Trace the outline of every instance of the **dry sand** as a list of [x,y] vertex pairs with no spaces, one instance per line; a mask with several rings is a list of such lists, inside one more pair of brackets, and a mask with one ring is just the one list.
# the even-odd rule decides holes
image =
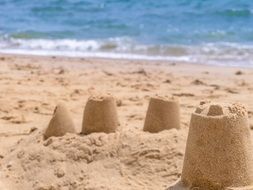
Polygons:
[[[178,179],[181,174],[186,141],[191,114],[201,100],[210,100],[218,102],[241,102],[247,106],[250,126],[253,126],[253,100],[253,69],[227,68],[179,63],[123,60],[95,59],[52,57],[44,57],[1,55],[0,60],[0,106],[0,182],[0,189],[29,189],[43,190],[68,189],[97,190],[101,189],[116,190],[143,190],[163,190]],[[102,133],[94,133],[89,135],[67,134],[62,137],[53,137],[43,140],[43,131],[47,126],[52,116],[54,109],[58,102],[64,102],[73,117],[77,133],[81,132],[82,125],[83,111],[89,96],[96,92],[113,94],[116,99],[118,116],[122,131],[108,134]],[[150,98],[156,94],[172,95],[179,98],[181,117],[180,129],[165,130],[158,133],[143,132],[144,121]]]

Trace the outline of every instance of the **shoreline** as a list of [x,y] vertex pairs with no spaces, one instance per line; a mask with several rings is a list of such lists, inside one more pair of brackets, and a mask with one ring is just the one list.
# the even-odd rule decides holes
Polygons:
[[[71,58],[76,59],[74,58],[87,59],[100,59],[115,60],[136,61],[157,62],[169,62],[176,63],[191,64],[202,65],[213,66],[222,67],[241,68],[245,68],[253,69],[253,65],[238,65],[238,63],[242,63],[243,61],[239,61],[239,60],[231,62],[232,61],[225,60],[217,62],[208,62],[208,60],[205,61],[189,60],[192,59],[187,56],[178,57],[176,56],[169,56],[169,57],[157,55],[146,55],[125,53],[99,52],[87,52],[81,53],[65,52],[64,56],[64,52],[52,51],[44,51],[40,52],[34,51],[33,53],[32,49],[28,54],[27,50],[13,50],[15,51],[9,50],[5,51],[1,50],[0,55],[24,56],[49,57],[54,57]],[[226,65],[221,62],[225,62],[230,63]],[[244,61],[248,63],[250,61]]]
[[227,65],[219,65],[204,63],[194,62],[190,61],[170,60],[162,60],[164,59],[158,60],[141,59],[127,58],[115,58],[105,57],[87,56],[83,56],[79,57],[79,56],[58,55],[48,55],[30,54],[26,54],[6,53],[2,53],[0,50],[0,58],[11,57],[29,59],[29,58],[48,59],[64,60],[87,61],[95,62],[98,61],[105,61],[109,63],[110,61],[114,62],[123,63],[127,62],[130,63],[135,62],[133,63],[142,64],[148,63],[151,65],[157,65],[157,64],[166,66],[171,65],[176,65],[178,64],[182,66],[199,66],[204,68],[208,67],[213,68],[219,67],[217,68],[234,69],[240,70],[240,69],[244,70],[246,69],[253,70],[253,67],[243,67]]

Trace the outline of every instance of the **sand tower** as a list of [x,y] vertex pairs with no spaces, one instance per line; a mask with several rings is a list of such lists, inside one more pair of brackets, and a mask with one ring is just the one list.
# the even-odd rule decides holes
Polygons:
[[151,98],[147,112],[144,127],[144,131],[152,132],[153,133],[161,131],[167,129],[176,128],[180,128],[180,114],[179,103],[178,99],[177,99],[173,97],[166,97],[156,96],[152,98]]
[[82,133],[85,134],[89,134],[95,132],[100,132],[109,133],[114,132],[118,129],[119,123],[117,115],[116,105],[116,101],[115,100],[110,94],[103,96],[92,96],[89,98],[85,108],[83,116]]
[[170,187],[169,190],[191,189],[196,186],[196,189],[203,190],[240,189],[249,190],[253,189],[253,162],[252,141],[248,124],[248,118],[246,109],[241,104],[223,105],[211,103],[201,105],[192,115],[190,125],[186,149],[181,180],[175,185]]
[[62,136],[67,133],[75,133],[75,129],[74,124],[66,107],[63,103],[59,103],[56,107],[52,118],[50,121],[48,126],[44,134],[45,139],[48,138],[52,136]]

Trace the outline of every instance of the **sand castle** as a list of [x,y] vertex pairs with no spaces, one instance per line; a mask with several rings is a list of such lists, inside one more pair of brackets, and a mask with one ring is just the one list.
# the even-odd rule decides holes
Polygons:
[[174,185],[168,188],[169,190],[190,189],[194,188],[201,190],[228,189],[253,189],[253,161],[252,142],[248,125],[248,118],[246,109],[242,106],[238,104],[227,105],[211,104],[206,104],[200,105],[192,115],[190,125],[182,173],[181,179]]
[[46,139],[52,136],[62,136],[66,134],[67,133],[75,133],[75,129],[74,124],[66,107],[63,103],[59,103],[56,107],[52,118],[50,121],[48,126],[44,134],[44,138]]
[[[199,190],[244,189],[253,189],[253,149],[248,122],[248,117],[246,109],[241,104],[218,104],[207,102],[201,102],[199,106],[192,115],[187,142],[181,179],[167,189],[172,190],[191,189],[196,188]],[[111,133],[117,131],[119,124],[117,116],[116,103],[114,98],[109,94],[104,96],[91,96],[86,105],[83,116],[82,133],[87,134],[98,132]],[[158,96],[151,98],[143,131],[158,132],[165,129],[180,128],[179,107],[179,103],[177,99]],[[44,135],[46,139],[51,136],[61,136],[68,132],[75,132],[74,125],[65,106],[62,103],[57,105],[54,114]]]
[[173,97],[166,97],[156,96],[152,98],[151,98],[146,116],[145,122],[143,130],[146,131],[154,133],[157,132],[167,129],[175,128],[179,129],[180,127],[180,114],[179,103],[178,99],[177,99]]
[[116,104],[116,102],[114,98],[110,95],[106,95],[104,96],[92,96],[89,98],[85,108],[83,116],[82,133],[85,134],[89,134],[95,132],[100,132],[109,133],[114,132],[118,129],[119,123],[117,115]]

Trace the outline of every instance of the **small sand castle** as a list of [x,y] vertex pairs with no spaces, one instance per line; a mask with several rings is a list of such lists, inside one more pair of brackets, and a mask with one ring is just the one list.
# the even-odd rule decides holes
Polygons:
[[101,96],[92,96],[89,98],[85,108],[83,116],[82,133],[85,134],[89,134],[95,132],[100,132],[109,133],[114,132],[118,129],[119,123],[117,115],[116,104],[115,98],[108,94],[109,95]]
[[179,103],[178,99],[177,99],[173,97],[160,96],[156,96],[152,98],[151,98],[146,116],[145,122],[143,130],[149,132],[154,133],[167,129],[175,128],[179,129],[180,127],[180,114]]
[[48,126],[44,134],[44,138],[46,139],[52,136],[62,136],[66,134],[67,133],[75,133],[75,129],[74,124],[66,107],[63,103],[59,103],[56,107],[52,118],[50,121]]
[[184,161],[182,175],[180,181],[168,188],[169,190],[190,189],[208,190],[221,189],[253,189],[253,162],[252,141],[248,124],[248,118],[246,109],[242,106],[238,104],[226,105],[222,105],[209,103],[207,104],[200,105],[192,115],[190,125]]

